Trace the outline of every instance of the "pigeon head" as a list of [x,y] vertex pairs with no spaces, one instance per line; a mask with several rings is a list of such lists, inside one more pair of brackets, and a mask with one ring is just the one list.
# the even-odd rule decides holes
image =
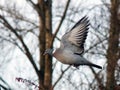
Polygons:
[[47,54],[52,56],[53,52],[53,49],[49,49],[51,48],[47,49],[46,49],[44,53],[45,56]]

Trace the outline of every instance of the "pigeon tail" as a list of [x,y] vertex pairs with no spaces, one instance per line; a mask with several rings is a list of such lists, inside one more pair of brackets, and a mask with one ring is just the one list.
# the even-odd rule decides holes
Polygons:
[[102,69],[102,67],[98,65],[94,64],[90,63],[92,64],[88,64],[88,66],[97,67],[95,68]]
[[92,67],[99,68],[97,69],[102,69],[102,67],[101,66],[88,62],[90,63],[78,64],[73,64],[73,66],[77,68],[81,65],[86,65]]

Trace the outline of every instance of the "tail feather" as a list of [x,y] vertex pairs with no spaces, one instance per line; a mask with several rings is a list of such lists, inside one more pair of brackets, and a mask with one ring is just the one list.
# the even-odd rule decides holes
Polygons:
[[86,63],[88,64],[73,64],[73,66],[77,68],[81,65],[85,65],[98,68],[98,69],[102,69],[102,67],[98,65],[90,63]]
[[102,67],[98,65],[93,64],[92,66],[97,68],[102,69]]
[[92,64],[88,65],[91,66],[95,67],[99,69],[102,69],[102,67],[98,65]]
[[98,68],[98,69],[102,69],[102,67],[98,65],[92,63],[88,61],[86,61],[85,65],[86,65]]

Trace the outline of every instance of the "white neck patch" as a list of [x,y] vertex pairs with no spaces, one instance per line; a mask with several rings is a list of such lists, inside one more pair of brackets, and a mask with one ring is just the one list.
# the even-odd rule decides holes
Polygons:
[[53,54],[54,54],[56,50],[57,49],[53,49],[52,55]]

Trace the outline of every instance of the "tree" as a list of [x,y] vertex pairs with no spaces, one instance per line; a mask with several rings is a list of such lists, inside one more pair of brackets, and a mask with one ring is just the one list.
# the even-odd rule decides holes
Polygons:
[[[0,31],[1,29],[0,37],[0,41],[1,55],[9,57],[3,60],[7,62],[0,64],[7,66],[8,59],[12,57],[13,54],[10,55],[10,51],[12,52],[17,46],[17,49],[22,50],[18,52],[21,56],[29,61],[33,67],[32,68],[35,72],[39,82],[39,90],[52,90],[54,89],[61,90],[62,87],[69,89],[75,90],[114,90],[119,83],[119,75],[120,67],[117,63],[120,57],[119,40],[120,32],[119,27],[120,29],[119,11],[119,0],[111,0],[110,2],[106,1],[98,0],[102,3],[86,7],[87,3],[83,1],[78,1],[78,2],[71,0],[64,1],[60,3],[56,1],[48,0],[39,0],[36,2],[33,0],[26,0],[25,8],[29,7],[29,10],[25,9],[22,13],[21,8],[19,8],[19,4],[11,4],[8,2],[4,2],[6,3],[0,6]],[[98,60],[94,60],[99,58],[99,63],[103,64],[103,69],[99,71],[95,69],[90,67],[82,68],[82,66],[78,69],[72,67],[68,65],[63,65],[56,61],[50,56],[43,56],[45,49],[54,47],[56,43],[60,42],[61,33],[63,34],[66,30],[71,28],[74,23],[78,21],[78,17],[83,17],[86,13],[89,17],[91,23],[90,28],[85,47],[85,52],[84,56],[89,60],[93,60],[97,63]],[[17,78],[18,82],[23,78]],[[23,81],[29,81],[26,77]],[[0,84],[4,88],[8,88],[4,85]],[[9,83],[6,85],[11,89]],[[35,85],[32,83],[31,81],[31,85]],[[33,88],[29,86],[29,89]],[[36,57],[38,59],[38,63],[37,61]],[[30,10],[30,13],[27,12]],[[0,80],[3,82],[5,81]],[[35,41],[35,43],[32,42]],[[29,67],[31,66],[26,66]]]
[[119,40],[120,32],[119,27],[120,29],[120,20],[117,18],[119,18],[118,16],[118,12],[120,5],[120,1],[118,0],[111,0],[111,5],[110,12],[111,16],[110,17],[110,23],[109,38],[108,43],[107,58],[107,65],[108,63],[107,68],[107,78],[106,87],[107,89],[105,90],[114,90],[116,83],[117,85],[115,78],[115,76],[116,72],[115,74],[116,68],[120,67],[117,65],[117,63],[120,58]]

